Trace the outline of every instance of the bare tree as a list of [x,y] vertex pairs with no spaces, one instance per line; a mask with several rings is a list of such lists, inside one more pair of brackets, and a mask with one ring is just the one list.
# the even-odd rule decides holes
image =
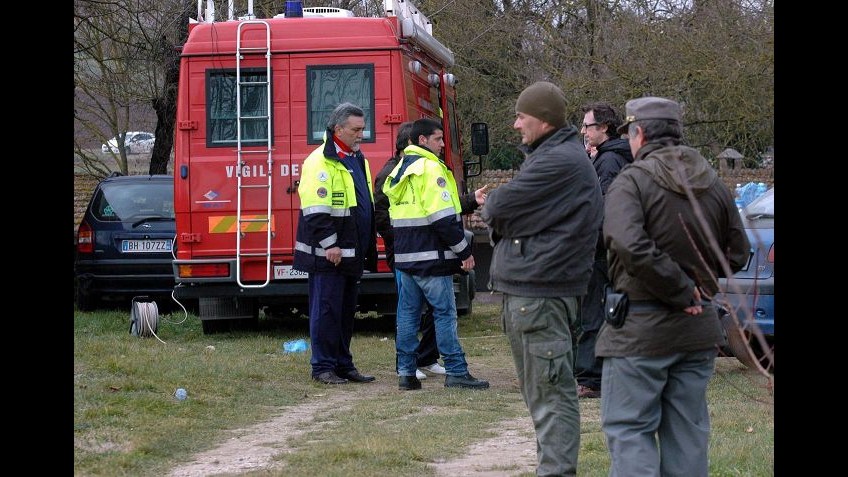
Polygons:
[[[462,124],[478,121],[489,122],[492,145],[488,167],[517,166],[521,159],[515,147],[518,140],[512,128],[514,100],[523,88],[537,79],[558,83],[566,93],[573,123],[580,119],[579,105],[595,100],[607,101],[622,108],[628,99],[649,94],[672,97],[684,104],[688,142],[711,157],[730,146],[753,158],[773,144],[774,78],[773,0],[416,0],[416,4],[434,23],[434,35],[454,52],[457,60],[452,70],[460,81],[458,107]],[[107,170],[98,154],[90,153],[90,145],[121,134],[136,121],[135,114],[151,107],[157,112],[156,143],[149,171],[165,171],[173,146],[179,47],[186,39],[189,17],[197,5],[193,0],[144,1],[116,0],[110,3],[80,0],[75,3],[75,78],[77,137],[75,151],[95,173]],[[332,6],[351,10],[361,16],[383,15],[383,0],[309,0],[303,6]],[[283,0],[256,0],[254,10],[257,17],[270,17],[285,10]],[[114,157],[121,171],[125,170],[126,158],[123,149]],[[246,0],[235,1],[236,17],[246,11]],[[226,18],[222,1],[215,18]],[[471,134],[462,135],[466,144]]]
[[84,168],[94,175],[105,176],[113,169],[92,145],[106,142],[111,137],[118,138],[118,153],[109,153],[119,171],[126,173],[128,168],[123,139],[131,124],[135,108],[144,101],[137,81],[144,66],[135,59],[142,56],[143,48],[137,41],[126,11],[121,4],[81,0],[74,3],[75,40],[74,65],[75,107],[74,112],[76,129],[74,143],[74,153],[82,160]]
[[157,122],[155,134],[157,138],[151,154],[149,170],[149,174],[166,174],[173,150],[176,119],[177,96],[181,47],[187,39],[189,19],[196,3],[190,0],[176,0],[170,4],[171,9],[159,12],[146,10],[138,12],[139,25],[146,44],[151,46],[150,52],[151,60],[161,71],[161,81],[152,82],[156,89],[151,92],[151,104],[156,113]]
[[[125,174],[130,171],[123,139],[127,131],[142,126],[150,130],[155,122],[156,141],[151,155],[149,173],[166,173],[172,150],[176,113],[176,94],[179,71],[179,48],[186,40],[189,16],[195,3],[189,0],[175,0],[156,3],[155,8],[145,1],[119,0],[107,3],[88,0],[78,0],[75,4],[75,155],[81,159],[85,170],[96,176],[106,176],[113,168]],[[113,137],[117,138],[117,153],[107,151],[100,153],[96,146]]]
[[447,0],[430,0],[420,6],[440,13],[433,18],[438,38],[455,50],[462,97],[458,106],[463,117],[489,122],[492,147],[489,166],[521,161],[515,149],[516,135],[511,129],[515,97],[531,82],[542,79],[559,84],[566,93],[573,123],[580,120],[579,105],[599,99],[623,107],[627,100],[648,94],[671,97],[686,105],[687,140],[711,158],[729,145],[743,152],[746,157],[755,157],[773,143],[773,1],[758,0],[687,1],[683,0],[584,0],[580,2],[540,0],[474,0],[460,3]]

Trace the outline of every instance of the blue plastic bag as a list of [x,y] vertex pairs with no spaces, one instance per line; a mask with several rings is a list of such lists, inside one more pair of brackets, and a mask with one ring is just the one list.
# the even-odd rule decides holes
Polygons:
[[307,351],[308,347],[307,342],[303,339],[298,339],[300,340],[295,340],[284,342],[283,347],[284,352],[289,353],[298,353]]
[[757,183],[753,182],[750,182],[742,186],[740,193],[740,197],[742,201],[743,206],[746,206],[752,202],[757,196]]

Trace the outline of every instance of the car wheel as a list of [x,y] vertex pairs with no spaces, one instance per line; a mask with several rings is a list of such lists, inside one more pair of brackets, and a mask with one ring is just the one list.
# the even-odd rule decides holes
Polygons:
[[770,374],[774,374],[774,365],[773,361],[774,353],[774,344],[773,339],[766,338],[766,345],[768,350],[768,354],[753,333],[749,333],[749,343],[752,351],[760,366]]
[[75,292],[75,300],[78,310],[83,311],[92,311],[98,308],[99,303],[99,299],[97,297],[87,294],[78,288]]
[[[737,320],[726,310],[719,308],[719,316],[725,335],[727,342],[727,346],[721,349],[722,354],[726,355],[733,356],[747,367],[751,369],[758,370],[762,369],[772,374],[774,373],[774,366],[773,361],[770,361],[767,354],[762,347],[753,332],[740,327]],[[772,358],[774,351],[773,340],[767,341]]]

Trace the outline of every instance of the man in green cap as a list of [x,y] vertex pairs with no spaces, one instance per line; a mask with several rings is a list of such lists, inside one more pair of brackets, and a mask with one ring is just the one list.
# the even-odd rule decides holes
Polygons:
[[520,132],[525,160],[512,180],[489,192],[480,216],[488,224],[494,249],[490,266],[491,288],[503,293],[503,325],[510,344],[522,395],[531,415],[537,433],[537,476],[575,476],[580,442],[580,418],[576,383],[573,372],[572,329],[578,317],[578,297],[586,294],[593,264],[596,241],[602,221],[603,201],[597,175],[586,155],[579,131],[565,121],[566,101],[560,88],[550,82],[537,82],[525,89],[516,102],[514,128]]

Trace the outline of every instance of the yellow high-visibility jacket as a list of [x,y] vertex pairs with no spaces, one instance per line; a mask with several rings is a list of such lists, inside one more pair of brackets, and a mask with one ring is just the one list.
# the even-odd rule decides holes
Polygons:
[[[313,151],[303,163],[298,193],[301,203],[297,229],[293,268],[308,273],[319,271],[337,271],[344,274],[361,274],[363,267],[374,270],[376,262],[376,234],[372,216],[370,243],[363,247],[368,251],[364,256],[356,253],[357,225],[350,211],[357,203],[353,177],[337,155],[331,132],[327,133],[324,143]],[[325,250],[336,245],[342,249],[342,261],[337,267],[326,259]],[[368,161],[361,152],[357,151],[354,156],[363,161],[369,192],[373,202],[373,189]]]
[[389,212],[394,233],[395,268],[414,275],[427,276],[441,276],[462,273],[461,262],[472,254],[471,245],[466,239],[461,218],[461,203],[456,183],[452,173],[438,157],[426,148],[410,144],[404,151],[404,157],[388,176],[383,186],[383,191],[389,199]]

